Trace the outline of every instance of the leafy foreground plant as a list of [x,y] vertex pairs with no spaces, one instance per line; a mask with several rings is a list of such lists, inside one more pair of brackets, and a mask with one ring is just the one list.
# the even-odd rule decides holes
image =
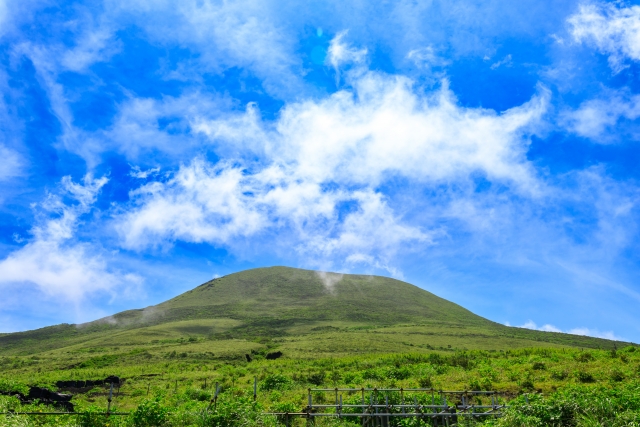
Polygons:
[[566,426],[587,427],[596,426],[619,427],[625,426],[629,427],[640,426],[640,383],[634,382],[618,388],[570,386],[547,397],[537,395],[521,396],[510,402],[509,408],[505,410],[505,414],[501,419],[487,421],[484,425],[500,427],[519,427]]

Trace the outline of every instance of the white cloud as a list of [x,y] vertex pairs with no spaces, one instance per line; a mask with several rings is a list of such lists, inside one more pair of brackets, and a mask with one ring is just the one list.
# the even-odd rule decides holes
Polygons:
[[351,64],[356,65],[360,64],[365,58],[367,54],[367,49],[358,49],[348,46],[343,40],[349,31],[342,31],[335,36],[330,42],[326,58],[325,59],[325,63],[330,65],[334,68],[336,85],[339,86],[341,77],[341,69],[343,66]]
[[431,46],[411,50],[407,55],[407,59],[412,60],[418,68],[422,68],[443,67],[450,64],[452,62],[443,57],[438,55],[435,49]]
[[41,205],[42,214],[48,216],[32,229],[33,239],[23,247],[11,253],[4,259],[0,261],[0,286],[10,286],[22,284],[34,285],[44,294],[53,297],[61,297],[78,303],[86,295],[101,291],[109,292],[119,287],[138,287],[141,283],[141,278],[132,274],[124,274],[109,270],[106,261],[91,244],[74,241],[75,232],[80,222],[80,216],[88,212],[102,186],[107,182],[106,178],[96,179],[86,176],[83,184],[73,183],[69,177],[62,178],[63,196],[73,198],[74,204],[65,204],[62,197],[50,194]]
[[512,55],[508,53],[503,59],[492,64],[490,67],[491,70],[494,70],[502,66],[511,67],[512,65]]
[[[98,144],[94,149],[98,153],[112,147],[125,154],[129,159],[138,160],[142,155],[159,151],[175,156],[194,148],[198,142],[191,134],[191,123],[203,119],[208,119],[220,111],[219,102],[211,97],[201,95],[197,93],[186,93],[178,97],[165,96],[161,99],[143,98],[132,97],[122,102],[110,128],[92,135]],[[77,142],[86,145],[86,140]]]
[[[265,154],[266,160],[293,166],[300,177],[315,182],[334,181],[344,183],[376,186],[391,175],[401,175],[425,182],[442,181],[467,177],[473,171],[483,171],[492,179],[505,180],[532,191],[537,185],[535,173],[526,159],[528,136],[540,128],[542,118],[546,111],[548,92],[544,89],[529,102],[500,114],[492,110],[459,107],[445,80],[441,89],[423,96],[413,90],[412,81],[404,77],[369,72],[349,77],[353,89],[340,91],[324,99],[288,104],[274,125],[261,124],[258,128],[253,117],[246,119],[256,131],[246,134],[227,137],[213,143],[242,145],[248,148],[259,146]],[[198,129],[214,137],[221,124],[218,120],[207,124],[201,123]]]
[[135,178],[142,179],[146,179],[159,173],[161,167],[157,167],[145,170],[141,170],[139,166],[132,166],[131,171],[129,175]]
[[560,329],[550,324],[546,324],[539,327],[537,326],[535,322],[534,322],[530,320],[524,324],[518,327],[523,328],[537,330],[549,332],[562,332]]
[[577,335],[590,336],[594,337],[607,339],[612,340],[623,341],[624,339],[615,335],[613,331],[605,331],[603,332],[596,329],[591,329],[582,327],[584,328],[574,328],[567,331],[567,333]]
[[[70,49],[57,48],[57,53],[62,55],[59,58],[62,69],[78,72],[84,72],[93,64],[105,61],[118,52],[120,45],[113,37],[112,31],[109,27],[102,25],[95,26],[91,25],[91,29],[83,32],[78,36],[76,45]],[[92,20],[88,19],[89,23]]]
[[626,58],[636,61],[640,59],[640,6],[620,7],[610,3],[592,3],[581,5],[577,13],[567,19],[571,27],[570,31],[574,39],[578,42],[586,44],[609,56],[609,63],[614,72],[619,72],[625,67],[624,62]]
[[2,35],[5,23],[6,18],[7,19],[8,15],[8,11],[7,4],[6,5],[7,0],[0,0],[0,35]]
[[217,73],[233,67],[248,68],[261,80],[267,92],[280,97],[295,96],[301,92],[303,83],[300,78],[301,62],[293,53],[297,42],[289,33],[284,25],[278,25],[283,5],[248,0],[232,2],[222,2],[191,0],[176,2],[161,0],[150,1],[134,0],[109,0],[107,5],[113,21],[132,20],[143,29],[154,43],[178,44],[198,53],[198,60],[193,63],[199,69],[198,75],[205,71]]
[[360,49],[354,48],[345,43],[344,40],[349,31],[342,31],[337,34],[330,42],[329,48],[327,53],[326,62],[337,70],[344,64],[355,63],[361,63],[365,58],[367,54],[367,48]]
[[[618,125],[622,119],[631,120],[637,120],[640,116],[640,95],[634,95],[630,96],[621,92],[613,92],[602,98],[589,100],[581,104],[576,110],[565,112],[562,116],[563,125],[573,132],[583,137],[589,138],[596,142],[605,143],[610,142],[625,129],[616,128],[616,132],[612,132]],[[634,135],[638,138],[640,135]]]
[[445,80],[440,90],[424,95],[415,91],[407,78],[357,70],[347,75],[351,89],[340,91],[324,99],[287,104],[274,124],[263,122],[255,106],[249,105],[245,113],[213,120],[196,116],[191,121],[193,129],[208,137],[214,149],[227,160],[214,165],[200,159],[181,167],[169,182],[152,182],[131,193],[137,207],[116,219],[125,247],[139,249],[181,240],[231,246],[240,238],[278,231],[279,239],[310,259],[342,258],[351,263],[365,262],[377,266],[389,265],[389,260],[400,247],[411,248],[413,244],[433,245],[444,232],[437,226],[426,228],[403,223],[402,211],[392,207],[377,187],[394,176],[429,185],[469,180],[470,174],[479,172],[526,195],[536,195],[541,186],[525,155],[529,135],[536,132],[546,109],[548,95],[544,89],[529,102],[500,114],[490,110],[459,107]]
[[0,181],[1,181],[23,175],[23,168],[24,164],[20,156],[15,151],[8,148],[4,146],[0,143],[0,159],[2,159],[0,162]]
[[[562,330],[550,324],[539,326],[531,320],[528,320],[525,324],[516,327],[549,332],[555,332],[566,333],[576,335],[588,336],[620,341],[625,340],[617,336],[611,331],[602,332],[596,329],[591,329],[582,327],[580,328],[575,328],[565,331]],[[506,325],[511,326],[507,321]]]

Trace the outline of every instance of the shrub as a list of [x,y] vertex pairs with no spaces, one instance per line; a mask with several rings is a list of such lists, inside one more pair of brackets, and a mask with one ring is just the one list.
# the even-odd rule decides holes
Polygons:
[[465,353],[456,353],[450,357],[450,365],[456,367],[460,367],[466,370],[472,368],[474,364],[473,361],[469,355]]
[[529,377],[526,378],[519,383],[520,387],[524,390],[532,390],[534,389],[534,385],[533,380]]
[[88,359],[84,361],[77,365],[77,368],[103,368],[115,364],[119,359],[119,355],[103,355]]
[[619,369],[615,368],[611,370],[610,375],[611,380],[615,382],[619,382],[624,380],[625,376],[623,372]]
[[410,377],[411,375],[411,371],[406,367],[402,367],[400,368],[393,368],[389,369],[387,376],[389,378],[399,380],[404,380]]
[[534,362],[532,366],[533,369],[536,370],[544,370],[546,369],[546,365],[542,362]]
[[551,378],[557,380],[564,380],[568,377],[568,373],[566,371],[562,370],[552,370],[551,373]]
[[576,356],[575,355],[575,360],[579,362],[585,363],[588,362],[593,361],[595,358],[592,353],[588,352],[583,352]]
[[310,384],[318,386],[322,385],[324,383],[325,377],[326,375],[324,371],[321,371],[310,374],[307,379],[307,380]]
[[344,374],[343,379],[344,383],[347,384],[352,384],[357,383],[360,381],[360,377],[356,373],[350,372],[348,372]]
[[[290,413],[297,412],[298,409],[294,403],[290,402],[283,402],[273,406],[272,409],[273,412],[282,413]],[[287,421],[287,417],[283,415],[276,416],[280,423],[285,424]]]
[[[243,397],[238,397],[230,400],[224,399],[221,400],[214,411],[204,411],[198,424],[202,426],[219,427],[243,427],[264,425],[261,419],[262,407],[258,404],[254,404],[249,398]],[[181,426],[185,424],[178,424]]]
[[279,390],[286,390],[290,389],[292,385],[292,381],[289,377],[279,374],[274,374],[266,377],[260,385],[260,389],[264,391]]
[[[473,390],[491,390],[492,388],[492,384],[491,379],[490,379],[486,377],[481,377],[483,378],[475,378],[470,381],[470,388]],[[533,387],[532,383],[531,385],[531,389]]]
[[595,382],[595,379],[591,373],[581,370],[577,371],[576,371],[575,375],[577,380],[582,383],[591,383]]
[[208,391],[200,389],[194,389],[190,388],[185,391],[185,395],[191,400],[203,401],[207,401],[211,400],[211,393]]
[[81,415],[78,416],[78,423],[80,427],[104,427],[108,425],[109,418],[104,414],[105,409],[97,407],[92,405],[82,411]]
[[29,387],[27,385],[23,384],[11,379],[0,378],[0,391],[9,392],[18,392],[26,395],[29,391]]
[[167,422],[168,414],[168,409],[161,405],[159,401],[157,399],[153,400],[145,400],[131,413],[130,418],[132,424],[136,427],[161,427]]
[[385,373],[380,370],[381,369],[379,369],[373,368],[365,370],[362,374],[363,379],[377,380],[381,380],[385,377]]
[[420,378],[419,377],[418,382],[421,388],[432,388],[433,386],[432,376],[424,376]]

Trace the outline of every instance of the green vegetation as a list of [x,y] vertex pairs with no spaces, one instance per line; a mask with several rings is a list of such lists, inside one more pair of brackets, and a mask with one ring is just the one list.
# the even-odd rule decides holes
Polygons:
[[[448,390],[499,390],[501,402],[511,404],[504,417],[485,421],[485,426],[640,426],[640,349],[631,344],[600,339],[511,328],[488,321],[456,305],[406,283],[380,277],[356,276],[330,277],[328,288],[316,272],[277,267],[253,270],[217,279],[153,308],[130,311],[84,325],[61,325],[39,330],[0,336],[0,391],[27,393],[29,385],[56,389],[56,381],[103,379],[114,374],[126,380],[115,392],[111,410],[131,412],[127,417],[104,417],[108,393],[107,385],[74,389],[73,403],[82,415],[33,417],[14,415],[0,417],[0,426],[62,425],[85,426],[276,426],[284,420],[262,413],[299,411],[306,406],[308,387],[429,387]],[[23,405],[13,396],[0,396],[0,411],[48,411],[52,408],[37,404]],[[324,419],[316,425],[357,425],[344,420]],[[258,378],[258,400],[253,402],[253,379]],[[276,360],[267,360],[267,355],[278,351],[284,355]],[[219,399],[212,405],[216,382],[220,387]],[[326,399],[319,393],[313,401]],[[345,401],[358,398],[344,395]]]
[[[299,411],[306,406],[307,387],[398,387],[409,388],[428,385],[438,389],[460,390],[471,389],[493,389],[501,391],[499,401],[510,405],[503,418],[487,420],[483,425],[492,426],[634,426],[640,419],[640,351],[632,345],[617,351],[538,348],[498,351],[443,351],[427,353],[368,355],[333,358],[267,360],[254,353],[255,359],[250,362],[241,359],[228,361],[204,360],[190,355],[179,360],[154,360],[132,359],[116,367],[73,368],[65,371],[38,369],[34,364],[9,371],[14,389],[33,382],[54,389],[59,378],[99,379],[115,373],[127,379],[113,397],[116,410],[132,412],[128,417],[112,417],[108,419],[98,412],[106,410],[108,390],[106,385],[75,395],[76,410],[88,414],[64,418],[71,425],[120,425],[143,426],[159,425],[174,426],[199,426],[276,425],[279,421],[274,417],[262,415],[266,411]],[[24,416],[11,416],[0,421],[0,425],[59,425],[54,417],[31,418]],[[0,396],[0,409],[46,411],[42,405],[20,406],[16,398]],[[215,407],[207,412],[217,382],[221,391]],[[258,378],[258,398],[255,404],[252,399],[254,378]],[[316,402],[333,398],[319,393],[313,396]],[[335,420],[318,421],[318,425],[337,425]],[[483,404],[482,397],[471,403]]]

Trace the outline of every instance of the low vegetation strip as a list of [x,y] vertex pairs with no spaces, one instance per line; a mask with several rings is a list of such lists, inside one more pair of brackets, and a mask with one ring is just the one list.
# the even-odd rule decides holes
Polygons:
[[[630,346],[619,350],[593,350],[538,348],[498,351],[436,351],[426,354],[369,355],[308,360],[289,358],[286,354],[275,360],[267,360],[265,352],[254,352],[251,363],[244,357],[222,362],[188,357],[150,363],[144,359],[123,359],[115,366],[46,371],[31,365],[21,365],[0,381],[0,388],[24,392],[30,386],[46,387],[55,392],[57,382],[101,379],[116,374],[123,380],[117,394],[113,396],[112,411],[131,412],[130,416],[105,418],[109,385],[103,384],[75,394],[72,400],[77,411],[84,414],[64,418],[49,416],[1,416],[0,426],[51,426],[55,425],[100,426],[281,426],[285,419],[263,414],[303,411],[307,404],[307,389],[312,388],[358,388],[362,387],[413,388],[417,387],[456,390],[498,390],[497,404],[509,404],[502,417],[479,420],[458,418],[457,425],[477,423],[488,426],[636,426],[640,420],[640,349]],[[0,411],[50,412],[51,408],[35,401],[25,405],[13,396],[1,396]],[[316,425],[358,425],[359,419],[350,420],[329,418],[316,421]],[[330,394],[313,394],[313,404],[332,403]],[[465,404],[488,405],[489,397],[477,396]],[[253,401],[253,379],[258,378],[257,402]],[[360,394],[345,395],[344,402],[360,400]],[[413,425],[398,419],[389,425]],[[216,384],[221,393],[212,405]],[[305,420],[299,419],[290,425],[304,425]],[[452,406],[463,403],[452,400],[447,403]]]

